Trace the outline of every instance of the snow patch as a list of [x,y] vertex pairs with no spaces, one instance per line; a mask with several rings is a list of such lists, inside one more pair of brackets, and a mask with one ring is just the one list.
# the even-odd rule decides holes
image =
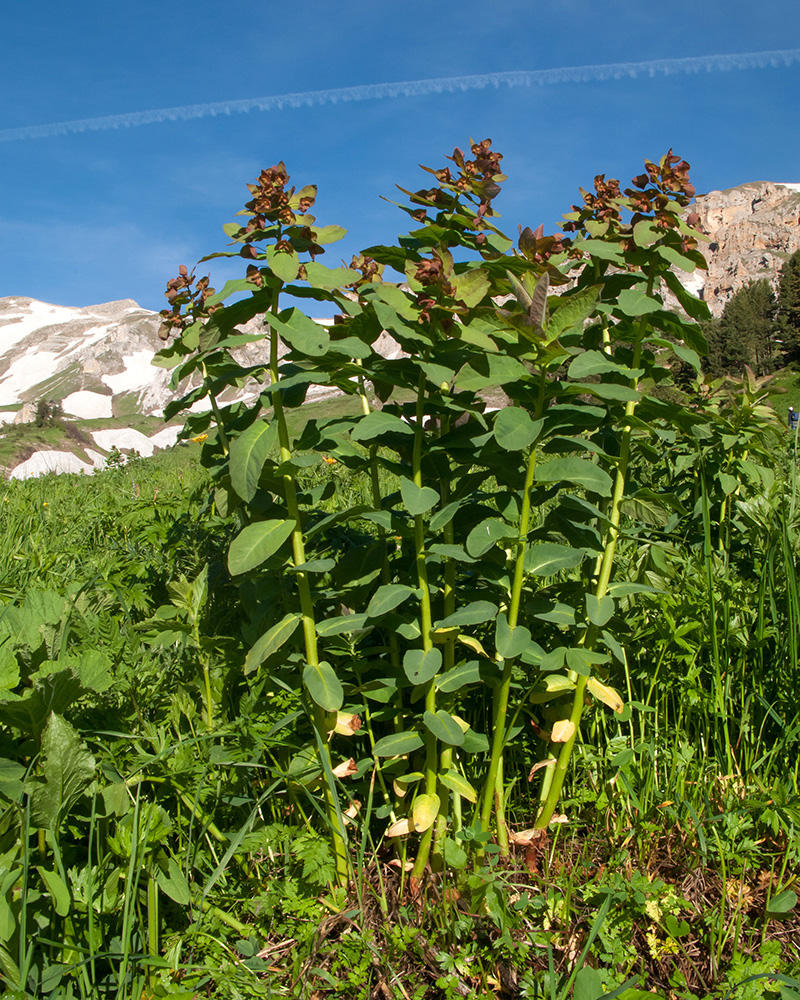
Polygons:
[[180,432],[182,428],[178,425],[167,427],[153,435],[149,439],[152,444],[158,449],[165,449],[174,446],[177,441]]
[[792,190],[800,192],[800,183],[791,183],[777,182],[782,186]]
[[110,429],[94,431],[91,435],[98,446],[109,453],[114,447],[121,450],[134,450],[144,457],[152,456],[155,449],[153,442],[142,433],[130,428]]
[[74,319],[78,310],[68,307],[55,306],[34,300],[25,303],[24,312],[0,315],[0,352],[6,352],[29,334],[48,326],[70,322]]
[[56,373],[59,367],[59,355],[52,352],[32,350],[13,362],[4,376],[0,380],[0,405],[18,403],[22,393]]
[[150,350],[144,349],[122,359],[126,369],[121,373],[110,375],[103,375],[102,380],[115,394],[145,388],[153,382],[154,376],[154,370],[151,364],[154,353]]
[[73,392],[62,400],[62,406],[65,413],[84,419],[90,419],[113,416],[113,397],[87,390]]
[[10,478],[15,479],[26,479],[49,473],[90,473],[94,471],[94,466],[81,461],[77,456],[69,452],[49,451],[38,451],[24,462],[17,466],[11,471]]

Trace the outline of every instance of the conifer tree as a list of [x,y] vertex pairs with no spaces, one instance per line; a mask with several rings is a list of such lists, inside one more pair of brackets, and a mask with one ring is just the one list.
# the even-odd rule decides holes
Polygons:
[[746,364],[758,376],[769,374],[774,371],[780,362],[779,348],[776,339],[776,323],[777,303],[775,295],[767,278],[749,282],[732,297],[719,320],[708,325],[705,331],[709,342],[708,369],[712,374],[730,374],[741,375]]
[[786,262],[781,269],[779,277],[778,306],[778,320],[780,333],[783,343],[783,349],[787,361],[800,361],[800,250],[797,250]]

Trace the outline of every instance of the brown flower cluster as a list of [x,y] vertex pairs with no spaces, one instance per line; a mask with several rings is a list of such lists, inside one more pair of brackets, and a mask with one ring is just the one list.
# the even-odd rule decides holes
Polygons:
[[[505,179],[500,166],[502,154],[492,150],[490,138],[470,145],[473,159],[469,159],[461,149],[456,147],[449,159],[459,168],[456,175],[448,166],[437,170],[422,167],[436,178],[441,187],[421,190],[414,193],[412,198],[415,202],[442,209],[451,208],[456,200],[447,193],[447,189],[460,193],[468,194],[478,199],[477,226],[481,226],[483,218],[493,214],[490,204],[500,191],[500,181]],[[411,214],[419,223],[425,221],[427,214],[423,208]]]
[[523,228],[519,226],[519,237],[518,246],[521,254],[529,260],[544,264],[553,256],[568,250],[571,245],[571,240],[559,234],[544,236],[543,225],[540,225],[535,232],[528,227]]
[[198,319],[210,316],[220,305],[206,307],[206,300],[216,292],[210,285],[208,276],[195,280],[194,272],[190,274],[186,265],[180,265],[178,275],[168,281],[165,293],[171,307],[160,311],[161,321],[158,334],[163,341],[167,341],[171,335],[178,334],[189,325]]
[[[286,187],[289,180],[285,165],[282,161],[275,166],[262,170],[255,184],[247,184],[248,189],[254,197],[245,207],[256,214],[248,226],[247,231],[257,228],[264,229],[262,220],[290,224],[295,221],[296,216],[290,205],[290,200],[296,189]],[[314,204],[314,197],[305,197],[300,200],[299,207],[302,214]]]

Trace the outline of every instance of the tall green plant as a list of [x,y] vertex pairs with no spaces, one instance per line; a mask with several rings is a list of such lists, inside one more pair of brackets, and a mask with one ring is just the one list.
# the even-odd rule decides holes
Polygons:
[[[628,482],[634,454],[647,453],[665,423],[690,428],[702,419],[659,397],[672,355],[697,368],[704,343],[697,327],[664,307],[664,284],[696,319],[706,308],[684,290],[673,270],[705,266],[694,232],[680,214],[692,194],[686,164],[670,153],[623,191],[602,176],[567,221],[575,240],[521,229],[518,247],[496,227],[493,203],[505,178],[488,139],[450,157],[453,166],[430,171],[438,186],[405,193],[414,228],[394,246],[371,247],[348,268],[328,269],[314,259],[344,231],[308,216],[316,189],[291,190],[283,164],[262,173],[245,210],[250,222],[225,228],[249,263],[245,280],[229,282],[219,295],[184,269],[169,285],[164,335],[178,334],[159,361],[193,384],[168,415],[208,397],[210,410],[187,419],[187,436],[217,426],[205,449],[221,509],[237,513],[242,526],[227,555],[258,637],[243,664],[244,678],[260,669],[277,685],[300,693],[309,711],[317,773],[341,882],[347,875],[346,841],[336,786],[335,739],[361,740],[352,715],[364,715],[370,745],[354,774],[375,773],[384,789],[389,837],[421,834],[411,878],[448,861],[447,838],[471,807],[484,830],[494,822],[501,849],[508,850],[505,750],[530,712],[548,743],[538,827],[544,830],[554,815],[588,694],[619,711],[623,702],[602,678],[611,657],[622,659],[616,600],[637,588],[613,577],[625,503],[659,505],[661,498]],[[298,474],[330,457],[370,480],[372,500],[325,515],[317,505],[335,489],[334,480],[304,491]],[[355,416],[309,422],[293,436],[288,413],[302,405],[312,384],[362,397]],[[324,300],[340,313],[332,325],[312,321],[296,306],[281,308],[284,298]],[[224,402],[229,389],[250,380],[266,382],[250,404]],[[260,342],[265,353],[254,363],[244,364],[242,347]],[[389,335],[399,351],[378,350],[379,338]],[[493,694],[487,711],[475,694],[488,688]],[[399,284],[383,279],[386,267],[400,273]],[[224,300],[244,291],[250,295],[227,306]]]

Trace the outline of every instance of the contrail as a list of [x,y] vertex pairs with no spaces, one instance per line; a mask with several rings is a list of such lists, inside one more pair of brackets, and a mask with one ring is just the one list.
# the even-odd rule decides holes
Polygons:
[[256,111],[266,112],[285,109],[356,101],[419,96],[505,86],[512,87],[594,82],[629,77],[711,72],[785,66],[800,60],[800,48],[759,52],[677,58],[525,71],[513,71],[356,86],[182,106],[0,130],[0,141],[7,142],[126,127]]

